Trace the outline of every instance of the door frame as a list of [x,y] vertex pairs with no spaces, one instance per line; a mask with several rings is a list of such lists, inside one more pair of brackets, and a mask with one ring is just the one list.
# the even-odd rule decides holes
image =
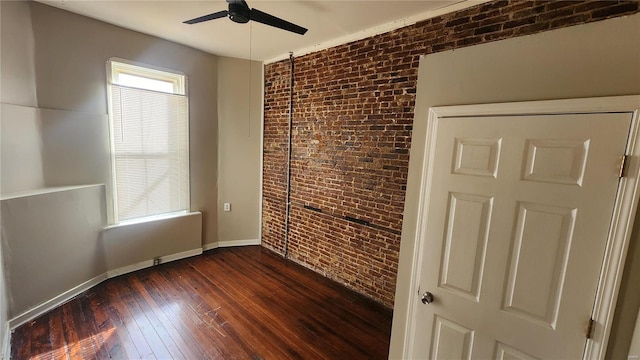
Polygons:
[[583,359],[604,359],[612,324],[622,276],[640,195],[640,95],[540,101],[433,107],[429,109],[426,137],[420,181],[418,206],[409,293],[408,313],[405,322],[405,338],[403,342],[403,358],[416,358],[412,353],[415,335],[416,309],[420,304],[418,291],[419,287],[426,223],[431,187],[438,123],[451,117],[472,116],[488,116],[595,113],[627,112],[632,114],[632,120],[625,150],[628,160],[625,171],[625,176],[619,181],[612,219],[609,230],[592,316],[595,321],[595,327],[585,349]]

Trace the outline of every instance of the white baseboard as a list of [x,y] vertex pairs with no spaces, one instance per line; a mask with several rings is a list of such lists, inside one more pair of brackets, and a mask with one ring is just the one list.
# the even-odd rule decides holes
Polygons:
[[219,247],[218,244],[218,242],[216,242],[212,243],[204,244],[202,249],[205,251],[215,249]]
[[3,339],[1,339],[2,352],[0,355],[0,359],[5,360],[10,360],[11,354],[11,346],[10,342],[11,336],[11,331],[8,320],[4,325],[4,335]]
[[63,304],[72,298],[108,279],[106,274],[101,274],[91,279],[72,288],[57,296],[34,307],[24,312],[9,320],[9,328],[12,330],[25,323]]
[[203,252],[202,248],[198,248],[194,249],[178,253],[168,255],[160,257],[160,263],[164,263],[178,260],[194,256],[201,255]]
[[214,249],[222,247],[231,247],[242,246],[261,245],[260,239],[249,239],[245,240],[236,240],[217,242],[205,244],[202,249],[205,251]]
[[[107,278],[111,278],[126,274],[132,272],[136,271],[153,266],[153,259],[149,259],[141,262],[112,270],[108,270],[106,274]],[[198,248],[189,250],[177,253],[159,257],[161,264],[198,255],[202,254],[203,250],[202,248]]]
[[153,266],[153,259],[147,260],[130,265],[107,271],[106,276],[107,278],[111,278],[115,277],[129,273],[147,268]]
[[[8,327],[12,330],[61,305],[72,298],[110,278],[153,266],[153,258],[146,261],[112,270],[110,270],[105,273],[95,277],[51,299],[40,304],[24,312],[8,321]],[[164,263],[202,254],[202,247],[190,250],[160,257],[160,263]],[[10,340],[1,339],[3,342],[1,345]],[[10,339],[9,335],[6,336]],[[7,356],[5,359],[9,359]]]

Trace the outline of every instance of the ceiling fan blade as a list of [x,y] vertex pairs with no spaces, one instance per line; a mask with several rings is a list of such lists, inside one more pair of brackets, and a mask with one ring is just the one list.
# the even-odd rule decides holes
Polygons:
[[188,24],[194,24],[202,22],[216,19],[220,18],[225,17],[228,15],[228,10],[223,10],[225,11],[221,11],[203,16],[189,20],[183,22],[183,23]]
[[303,35],[307,32],[307,29],[274,16],[253,8],[250,12],[250,19],[258,22],[263,24],[271,26]]

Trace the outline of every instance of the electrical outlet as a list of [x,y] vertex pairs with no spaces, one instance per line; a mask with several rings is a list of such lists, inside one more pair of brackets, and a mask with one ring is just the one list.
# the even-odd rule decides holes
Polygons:
[[160,264],[160,258],[156,257],[158,258],[154,258],[153,261],[153,266],[156,266]]
[[231,210],[231,204],[229,203],[224,203],[223,210],[226,212],[230,212]]

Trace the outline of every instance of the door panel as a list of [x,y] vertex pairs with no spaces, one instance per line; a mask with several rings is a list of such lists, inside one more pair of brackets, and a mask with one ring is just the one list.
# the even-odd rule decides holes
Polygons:
[[471,359],[474,331],[436,315],[434,324],[433,353],[432,359]]
[[454,155],[454,169],[452,173],[464,175],[471,175],[495,177],[500,153],[500,147],[501,143],[500,139],[466,138],[456,139],[456,151]]
[[585,343],[585,328],[592,308],[612,214],[618,180],[617,170],[624,151],[631,120],[631,113],[553,115],[452,117],[437,121],[435,144],[429,160],[432,165],[428,203],[425,209],[423,249],[419,288],[433,293],[435,300],[429,305],[418,304],[413,357],[442,359],[459,358],[537,359],[556,358],[581,358]]
[[485,254],[492,207],[492,198],[484,196],[458,193],[450,193],[447,227],[447,233],[445,237],[445,248],[442,262],[440,286],[453,292],[457,292],[462,296],[466,296],[478,301],[482,272],[484,268]]
[[499,342],[496,342],[496,359],[499,360],[539,360],[531,356]]
[[518,214],[515,226],[515,233],[512,246],[513,250],[510,260],[510,267],[503,309],[520,315],[527,319],[555,329],[562,287],[564,283],[568,259],[568,253],[572,238],[577,210],[533,203],[519,202],[518,207]]
[[589,141],[529,139],[526,143],[526,147],[524,173],[522,178],[526,180],[562,184],[581,185],[582,183],[589,145]]

